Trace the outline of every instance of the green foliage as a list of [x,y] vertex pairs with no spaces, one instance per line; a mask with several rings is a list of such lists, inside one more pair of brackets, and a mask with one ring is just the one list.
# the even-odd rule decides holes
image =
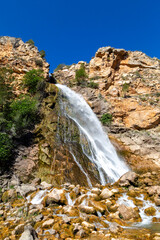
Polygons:
[[81,85],[83,86],[86,85],[87,81],[86,80],[88,77],[85,70],[84,64],[81,64],[81,65],[80,69],[76,71],[76,74],[75,79],[76,83],[78,86]]
[[16,99],[11,87],[13,79],[12,74],[12,70],[5,68],[0,68],[0,171],[5,169],[8,165],[14,155],[13,149],[15,148],[15,139],[19,138],[25,134],[28,130],[32,128],[39,118],[39,113],[38,109],[40,104],[40,98],[42,95],[42,91],[45,85],[43,74],[41,70],[32,70],[27,73],[24,77],[24,84],[28,89],[29,95],[28,93],[20,96],[20,97]]
[[67,64],[66,66],[63,62],[62,64],[59,64],[56,68],[55,70],[54,68],[54,72],[57,72],[55,71],[61,70],[65,67],[67,67]]
[[44,80],[43,74],[42,70],[38,69],[39,70],[34,69],[26,73],[23,79],[24,85],[24,86],[28,88],[28,92],[32,94],[34,94],[38,91],[39,91],[43,90]]
[[101,119],[100,119],[103,124],[111,124],[112,120],[112,115],[110,113],[106,113],[102,115]]
[[26,41],[26,43],[30,43],[29,44],[34,46],[35,44],[35,43],[32,39],[28,39],[30,40]]
[[88,87],[96,89],[98,89],[99,84],[92,81],[91,80],[88,84]]
[[100,79],[101,77],[97,75],[98,76],[95,76],[89,79],[91,80],[91,81]]
[[12,141],[9,136],[8,134],[0,132],[0,165],[2,165],[9,160],[12,154],[13,146]]
[[46,54],[44,50],[42,50],[39,52],[42,58],[45,58]]
[[137,72],[136,70],[135,74],[136,78],[141,78],[141,75],[138,70]]
[[1,68],[0,71],[0,111],[2,111],[2,110],[12,97],[13,96],[12,92],[12,88],[11,88],[10,84],[13,80],[13,78],[11,74],[13,72],[9,69],[5,68]]
[[23,98],[17,99],[16,99],[11,103],[10,107],[11,111],[10,116],[14,128],[17,135],[19,132],[21,135],[24,130],[29,128],[30,129],[36,122],[38,118],[38,101],[33,98],[31,98],[28,96],[23,96]]
[[129,89],[129,84],[128,83],[124,83],[122,86],[122,90],[125,94]]
[[43,67],[43,61],[40,59],[36,59],[35,62],[37,66],[42,67]]

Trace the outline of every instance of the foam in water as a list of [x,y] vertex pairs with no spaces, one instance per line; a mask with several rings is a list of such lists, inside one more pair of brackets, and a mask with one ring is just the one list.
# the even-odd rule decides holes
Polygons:
[[[57,87],[61,90],[65,100],[62,99],[61,106],[64,115],[75,122],[79,129],[80,133],[80,141],[82,150],[85,155],[96,167],[98,171],[100,176],[101,184],[105,185],[107,181],[109,182],[113,182],[119,179],[120,175],[121,176],[129,170],[128,166],[124,162],[123,160],[119,158],[113,146],[110,142],[107,135],[103,130],[100,122],[89,106],[83,98],[82,96],[76,93],[64,85],[56,84]],[[89,177],[86,176],[88,182],[89,184]]]
[[[152,218],[155,217],[160,218],[160,208],[155,205],[155,204],[148,200],[144,200],[144,195],[142,194],[141,193],[140,197],[136,197],[136,199],[138,199],[142,201],[143,201],[143,206],[139,206],[138,209],[139,207],[139,213],[141,217],[142,221],[143,222],[139,222],[132,225],[135,226],[133,225],[141,227],[143,227],[141,226],[145,227],[149,226],[152,222]],[[124,194],[123,195],[123,196],[118,199],[117,203],[119,204],[123,204],[129,207],[133,207],[131,208],[137,207],[130,198],[129,200],[128,197],[126,193]],[[155,216],[149,216],[145,214],[145,209],[149,207],[154,207],[156,211]]]
[[47,190],[40,190],[31,201],[32,204],[40,204],[45,196],[47,192]]

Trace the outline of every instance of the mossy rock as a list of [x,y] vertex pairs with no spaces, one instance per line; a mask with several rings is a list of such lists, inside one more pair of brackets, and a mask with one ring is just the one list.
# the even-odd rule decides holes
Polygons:
[[156,209],[155,208],[151,206],[151,207],[146,208],[144,211],[147,216],[154,216],[156,212]]
[[17,198],[17,194],[15,190],[14,189],[10,189],[10,190],[4,192],[2,196],[2,200],[3,202],[7,202],[11,200],[13,200]]

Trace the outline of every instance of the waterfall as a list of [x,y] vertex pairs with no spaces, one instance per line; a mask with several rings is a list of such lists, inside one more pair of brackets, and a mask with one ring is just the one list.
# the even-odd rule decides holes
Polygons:
[[[79,130],[80,138],[80,143],[83,153],[91,163],[95,166],[99,173],[100,182],[104,185],[108,182],[113,182],[119,179],[120,175],[121,176],[128,171],[130,170],[123,160],[119,158],[116,152],[107,135],[103,130],[102,126],[100,122],[90,107],[83,98],[83,97],[72,90],[66,86],[58,84],[55,84],[59,89],[62,96],[60,102],[61,114],[70,120],[72,120],[77,126]],[[90,183],[89,177],[85,171],[85,175],[87,179],[88,183]],[[73,157],[72,147],[70,145],[70,151]],[[74,154],[74,160],[80,164],[80,162],[76,159]],[[80,166],[81,169],[84,173],[84,169]]]

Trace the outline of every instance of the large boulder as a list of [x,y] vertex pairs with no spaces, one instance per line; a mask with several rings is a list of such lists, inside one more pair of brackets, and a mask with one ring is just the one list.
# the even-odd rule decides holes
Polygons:
[[123,187],[127,187],[131,185],[137,186],[135,185],[137,185],[138,175],[134,172],[130,171],[126,173],[119,179],[119,185]]
[[10,190],[4,192],[2,195],[2,201],[5,202],[9,201],[10,200],[14,200],[17,196],[16,190],[12,189],[8,189]]
[[48,193],[43,202],[46,201],[44,202],[48,205],[53,203],[66,204],[67,204],[67,198],[66,200],[65,190],[63,189],[59,189],[55,188],[49,193]]
[[19,240],[38,240],[38,234],[37,233],[31,225],[28,225],[24,227],[24,231],[21,236]]
[[17,192],[18,192],[23,196],[27,196],[28,194],[33,192],[36,191],[36,187],[35,187],[30,184],[22,184],[21,186],[17,188]]
[[110,190],[108,188],[104,188],[106,189],[103,189],[100,195],[101,198],[104,199],[110,198],[110,197],[114,195],[114,193]]
[[155,195],[160,195],[160,186],[152,186],[148,188],[147,192],[150,196]]
[[128,220],[140,218],[140,216],[138,212],[138,209],[136,208],[129,207],[123,204],[121,204],[118,208],[119,213],[119,217],[123,219],[124,220]]

